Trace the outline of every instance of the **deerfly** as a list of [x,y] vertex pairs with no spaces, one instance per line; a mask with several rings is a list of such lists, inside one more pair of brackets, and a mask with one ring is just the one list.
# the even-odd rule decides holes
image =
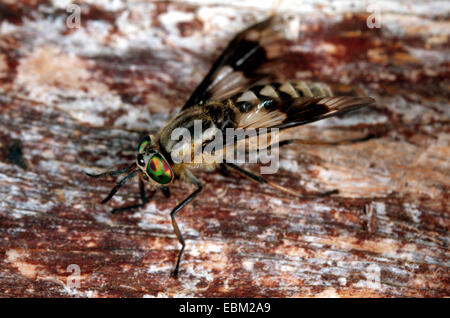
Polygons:
[[[328,84],[306,81],[289,81],[279,82],[271,80],[284,53],[280,43],[284,36],[279,26],[279,18],[273,16],[244,30],[236,35],[213,65],[209,72],[195,90],[179,113],[162,128],[156,136],[147,135],[140,140],[137,150],[135,163],[123,169],[89,176],[95,177],[127,175],[114,186],[109,194],[101,203],[109,201],[126,182],[138,176],[141,200],[140,204],[116,208],[111,212],[115,213],[144,206],[148,202],[144,184],[148,182],[153,189],[162,191],[166,196],[170,196],[169,187],[176,179],[186,180],[195,185],[196,189],[174,208],[170,214],[173,228],[181,246],[173,273],[174,278],[178,276],[180,263],[185,247],[185,241],[176,220],[177,213],[200,194],[204,184],[194,176],[191,170],[195,168],[208,168],[233,169],[244,176],[300,198],[306,198],[336,194],[337,190],[305,195],[271,182],[262,177],[239,166],[234,162],[227,159],[230,152],[235,154],[239,144],[243,145],[244,152],[248,154],[261,149],[259,143],[253,150],[251,139],[257,137],[267,137],[266,148],[271,148],[277,142],[290,141],[281,134],[293,128],[375,103],[371,97],[345,96],[334,96]],[[179,160],[184,158],[193,159],[192,154],[203,150],[215,141],[218,133],[225,134],[230,128],[247,132],[251,130],[256,132],[234,142],[223,142],[214,152],[213,156],[202,155],[201,160]],[[194,130],[196,123],[201,124],[202,135],[190,139],[174,140],[173,135],[177,129]],[[274,132],[280,133],[279,137],[275,138]]]

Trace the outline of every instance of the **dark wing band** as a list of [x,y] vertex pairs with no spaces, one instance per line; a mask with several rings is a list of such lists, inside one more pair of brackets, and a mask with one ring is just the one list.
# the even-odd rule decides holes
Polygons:
[[289,81],[285,82],[276,82],[264,85],[253,86],[248,90],[232,97],[231,101],[239,112],[236,121],[236,128],[248,129],[269,128],[274,128],[283,129],[292,127],[302,125],[356,109],[374,103],[374,99],[369,97],[351,96],[334,96],[329,86],[323,83],[317,82],[295,81]]
[[250,27],[236,35],[213,65],[209,72],[195,90],[183,107],[182,111],[190,107],[203,104],[208,100],[212,99],[217,100],[222,100],[244,90],[262,79],[270,76],[283,53],[283,45],[279,42],[285,38],[281,28],[279,26],[280,22],[278,17],[273,16],[265,20]]
[[[375,100],[369,97],[338,96],[336,97],[305,97],[295,98],[289,103],[278,100],[273,103],[260,104],[247,112],[243,113],[241,111],[237,124],[237,129],[242,129],[245,133],[241,134],[237,139],[228,139],[223,148],[221,154],[224,158],[229,155],[235,156],[238,149],[245,150],[246,153],[269,147],[270,145],[279,143],[285,140],[291,140],[293,137],[286,133],[295,127],[340,114],[373,104]],[[264,136],[262,144],[258,139]]]
[[286,117],[282,122],[271,127],[274,128],[284,129],[309,123],[340,114],[342,114],[366,106],[373,104],[375,100],[369,97],[343,96],[335,96],[337,97],[314,98],[297,98],[288,108],[284,110]]

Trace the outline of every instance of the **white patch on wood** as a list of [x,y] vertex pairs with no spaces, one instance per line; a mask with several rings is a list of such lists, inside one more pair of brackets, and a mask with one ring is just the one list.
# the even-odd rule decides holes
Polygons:
[[192,21],[195,17],[194,13],[190,12],[184,12],[180,11],[170,10],[170,11],[166,13],[160,14],[158,18],[164,26],[166,28],[169,30],[169,34],[179,34],[178,23],[183,22],[187,22]]
[[279,165],[281,169],[295,173],[299,172],[298,171],[298,163],[296,160],[280,159],[280,165]]
[[275,198],[270,198],[269,204],[272,205],[278,206],[282,206],[283,205],[283,201],[279,199]]
[[340,298],[340,297],[335,288],[330,287],[315,295],[315,297],[320,298]]
[[402,204],[405,210],[411,218],[414,223],[420,223],[420,219],[422,212],[411,204],[406,202]]
[[24,276],[28,278],[35,279],[38,273],[37,270],[37,265],[31,264],[24,261],[22,259],[27,257],[29,255],[25,252],[13,249],[11,249],[6,251],[6,261],[11,264]]
[[362,272],[366,279],[358,281],[359,282],[355,284],[355,287],[366,288],[370,289],[381,290],[381,267],[376,264],[371,264],[366,267],[365,268]]
[[253,271],[254,267],[254,262],[250,260],[244,260],[242,263],[243,268],[248,271],[251,272]]

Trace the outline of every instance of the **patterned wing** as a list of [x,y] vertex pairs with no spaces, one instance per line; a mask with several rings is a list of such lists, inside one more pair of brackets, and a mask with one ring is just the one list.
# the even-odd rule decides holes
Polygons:
[[195,90],[181,110],[197,105],[203,105],[208,100],[222,100],[246,89],[257,82],[270,76],[283,53],[283,47],[282,40],[286,38],[286,32],[280,17],[273,16],[248,28],[236,35],[213,65],[209,72]]
[[[234,153],[237,148],[244,149],[246,153],[259,149],[266,148],[275,142],[292,139],[286,132],[291,128],[320,120],[329,117],[345,113],[372,104],[376,101],[371,97],[351,96],[334,96],[329,86],[323,83],[299,81],[295,82],[275,83],[253,86],[248,91],[237,94],[229,99],[229,103],[238,110],[234,125],[234,129],[241,129],[246,133],[231,144],[228,142],[224,144],[223,155],[230,151]],[[266,135],[267,143],[261,144],[257,141],[259,137]],[[270,130],[277,127],[278,131]],[[277,134],[276,138],[273,134]]]
[[[195,163],[199,162],[218,163],[223,157],[227,162],[230,154],[236,159],[236,153],[250,153],[258,149],[263,149],[283,140],[288,137],[285,133],[292,128],[372,104],[374,100],[369,97],[347,96],[333,96],[328,84],[300,81],[296,82],[273,83],[265,85],[255,85],[246,91],[237,93],[229,98],[221,101],[207,101],[205,105],[192,107],[176,116],[163,131],[160,136],[160,141],[167,153],[171,153],[172,159],[183,160],[185,153]],[[182,142],[171,137],[174,128],[184,127],[193,138],[183,138]],[[195,133],[195,122],[201,122],[201,132]],[[203,158],[195,162],[195,153],[202,154],[197,158]],[[229,136],[229,128],[234,128],[233,135]],[[261,143],[259,137],[266,137],[265,142]],[[222,138],[217,139],[219,131]]]
[[316,82],[297,81],[296,82],[273,83],[265,85],[259,85],[252,87],[247,91],[233,96],[231,100],[239,112],[236,122],[236,128],[248,129],[269,128],[275,128],[284,129],[305,124],[346,112],[374,103],[374,99],[369,97],[351,96],[334,96],[329,86],[325,84]]

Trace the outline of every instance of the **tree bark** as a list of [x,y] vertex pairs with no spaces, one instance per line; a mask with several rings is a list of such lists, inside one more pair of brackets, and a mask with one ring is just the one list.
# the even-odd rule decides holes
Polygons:
[[[388,1],[384,8],[346,7],[346,1],[328,1],[297,5],[286,1],[272,8],[256,7],[254,2],[194,1],[188,3],[115,1],[106,6],[80,3],[80,25],[76,27],[77,6],[71,12],[48,1],[1,2],[0,12],[0,297],[140,297],[144,296],[257,297],[446,297],[450,296],[449,277],[449,193],[450,180],[449,33],[448,4],[442,1],[440,9],[423,0],[412,6],[406,1]],[[99,204],[117,182],[115,178],[91,179],[84,172],[101,172],[133,163],[138,140],[146,132],[155,133],[179,110],[229,40],[243,28],[268,16],[270,10],[294,16],[300,22],[299,35],[289,45],[289,53],[277,75],[281,79],[313,79],[332,84],[338,91],[355,91],[376,98],[376,106],[299,128],[301,139],[338,141],[371,136],[367,141],[336,146],[292,144],[280,149],[280,171],[265,178],[297,191],[308,192],[339,189],[340,194],[320,199],[301,200],[233,174],[224,177],[217,171],[195,170],[195,175],[205,183],[204,191],[177,216],[187,243],[178,280],[170,278],[180,246],[173,232],[169,212],[195,188],[180,181],[171,187],[170,200],[158,191],[143,209],[111,216],[110,209],[140,201],[137,182],[128,183],[107,205]],[[246,168],[258,173],[260,166],[248,164]]]

